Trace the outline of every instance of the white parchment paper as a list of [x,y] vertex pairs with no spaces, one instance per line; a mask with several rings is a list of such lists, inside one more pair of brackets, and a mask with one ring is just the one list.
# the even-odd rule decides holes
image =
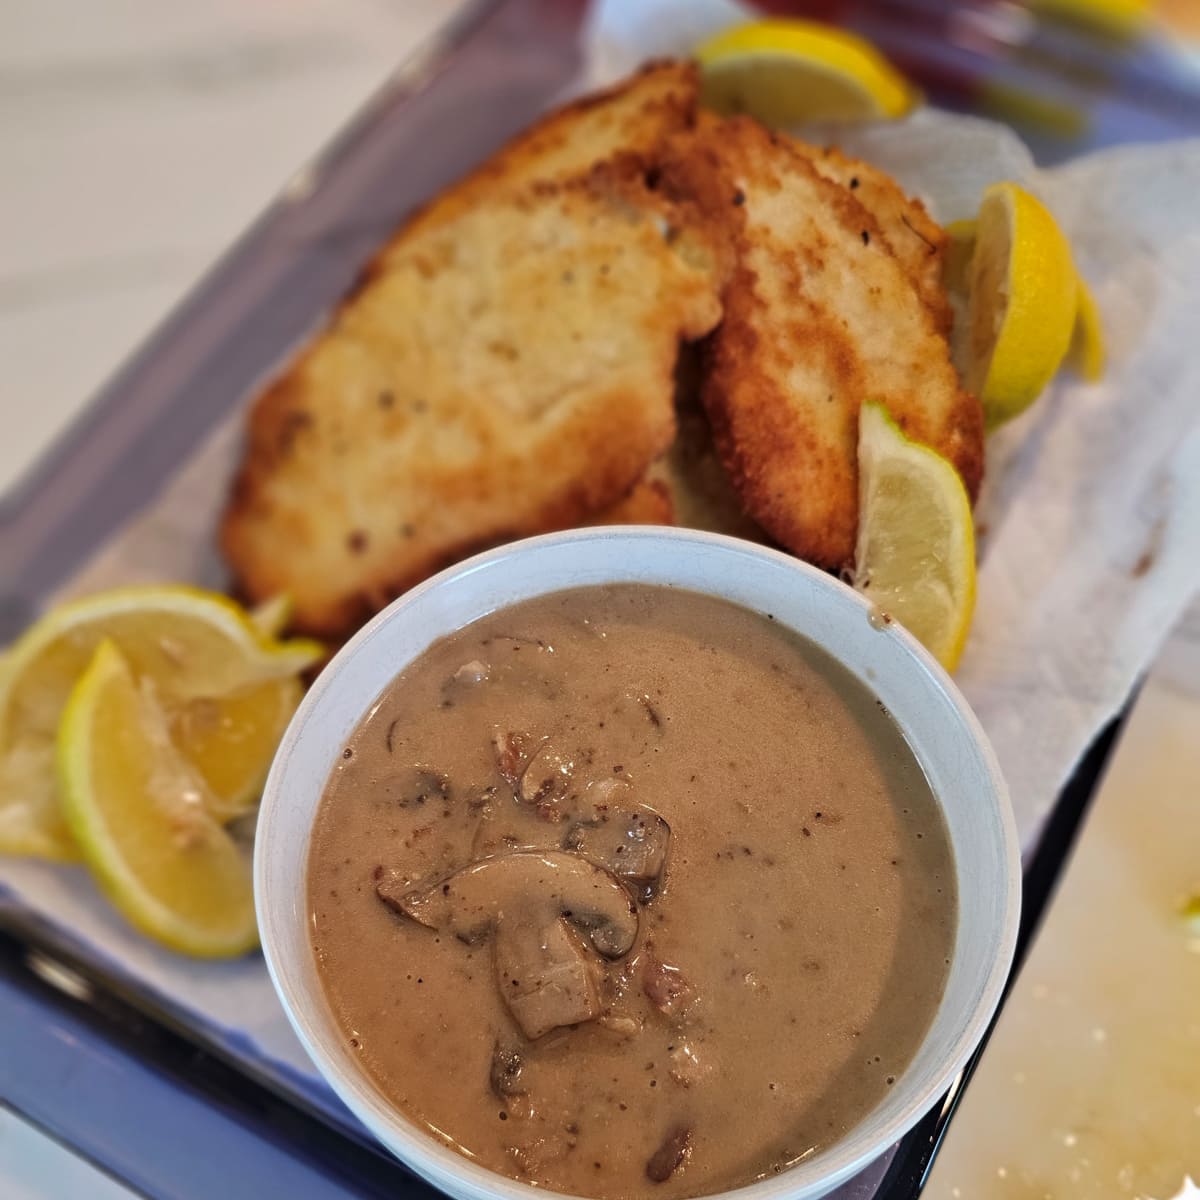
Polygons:
[[[1200,142],[1114,149],[1050,170],[1038,170],[1015,134],[988,122],[926,109],[901,122],[839,134],[840,144],[894,172],[943,221],[974,215],[982,188],[1000,178],[1017,180],[1044,198],[1067,232],[1103,315],[1111,359],[1105,380],[1092,386],[1064,376],[1030,411],[989,441],[986,485],[978,510],[981,564],[976,621],[957,678],[992,740],[1009,783],[1021,835],[1030,844],[1061,786],[1096,733],[1120,708],[1200,583]],[[113,915],[81,870],[6,859],[0,863],[0,883],[21,902],[42,913],[129,975],[242,1052],[320,1092],[307,1060],[288,1029],[259,957],[228,964],[191,963],[145,942]],[[184,579],[219,585],[224,578],[213,548],[213,532],[238,450],[241,414],[215,434],[145,514],[100,552],[68,589],[76,593],[131,580]],[[589,84],[611,81],[653,55],[684,54],[697,38],[744,15],[725,0],[605,0],[592,15]]]

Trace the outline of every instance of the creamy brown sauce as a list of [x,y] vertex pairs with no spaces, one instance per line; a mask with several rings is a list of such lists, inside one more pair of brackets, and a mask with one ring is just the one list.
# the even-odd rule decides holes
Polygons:
[[391,1101],[434,1136],[495,1171],[566,1192],[603,1198],[693,1196],[743,1185],[792,1165],[842,1136],[880,1101],[919,1046],[944,988],[957,914],[953,863],[943,820],[920,769],[896,727],[862,686],[818,649],[763,616],[690,592],[629,585],[562,592],[496,613],[435,644],[392,683],[354,734],[325,792],[310,850],[309,891],[315,952],[330,1004],[366,1071]]

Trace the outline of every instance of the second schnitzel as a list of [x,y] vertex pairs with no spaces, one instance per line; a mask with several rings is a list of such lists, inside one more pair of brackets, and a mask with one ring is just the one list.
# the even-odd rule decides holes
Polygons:
[[707,343],[703,396],[721,458],[748,513],[775,539],[801,557],[834,570],[852,561],[857,527],[857,445],[859,408],[868,400],[882,401],[907,435],[932,447],[955,464],[973,497],[979,487],[983,463],[983,424],[980,403],[962,389],[945,340],[907,272],[888,245],[878,222],[848,189],[822,176],[790,139],[771,133],[750,118],[708,121],[676,139],[663,167],[662,184],[669,194],[695,202],[728,240],[734,264],[723,294],[723,321]]

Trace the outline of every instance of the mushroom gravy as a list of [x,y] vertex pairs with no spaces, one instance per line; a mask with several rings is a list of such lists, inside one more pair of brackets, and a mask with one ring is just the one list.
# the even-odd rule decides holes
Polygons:
[[315,956],[332,1011],[368,1075],[402,1112],[441,1141],[496,1172],[567,1193],[602,1198],[695,1196],[735,1188],[784,1169],[839,1139],[877,1104],[917,1050],[943,993],[956,925],[955,868],[944,822],[919,765],[888,715],[859,683],[820,649],[761,615],[704,595],[641,584],[566,590],[499,611],[436,643],[394,679],[353,734],[325,790],[309,851],[308,884]]

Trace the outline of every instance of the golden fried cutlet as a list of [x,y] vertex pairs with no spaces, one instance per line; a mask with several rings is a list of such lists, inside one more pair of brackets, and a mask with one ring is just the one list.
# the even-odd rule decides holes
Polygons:
[[785,137],[771,134],[751,119],[735,117],[680,136],[664,162],[660,180],[667,194],[692,200],[728,238],[735,262],[723,293],[724,319],[707,344],[703,397],[721,458],[747,511],[772,537],[803,558],[832,569],[852,561],[857,523],[857,436],[859,407],[867,400],[882,401],[908,435],[933,447],[955,463],[973,496],[983,473],[982,414],[978,402],[961,389],[945,340],[874,219],[850,190],[823,177]]
[[408,221],[385,247],[331,323],[253,405],[247,450],[221,530],[222,549],[249,597],[291,592],[297,628],[337,636],[427,573],[475,549],[514,537],[591,520],[670,520],[660,489],[635,487],[645,468],[672,439],[671,373],[679,341],[705,334],[719,318],[717,244],[640,180],[666,137],[692,124],[698,81],[692,64],[651,64],[618,87],[578,101],[542,120]]
[[943,261],[949,235],[930,217],[921,201],[907,195],[888,174],[864,161],[847,156],[835,147],[820,148],[794,140],[794,145],[807,156],[821,175],[853,191],[855,198],[875,219],[889,246],[908,274],[916,289],[933,316],[937,327],[943,334],[948,334],[952,325],[952,314],[943,283]]
[[706,334],[719,320],[719,277],[710,244],[671,203],[622,173],[601,168],[578,182],[511,190],[401,238],[326,329],[256,402],[250,419],[249,442],[220,534],[225,554],[251,600],[287,591],[293,598],[296,628],[337,636],[428,573],[483,546],[584,521],[625,496],[674,437],[673,373],[679,342]]

